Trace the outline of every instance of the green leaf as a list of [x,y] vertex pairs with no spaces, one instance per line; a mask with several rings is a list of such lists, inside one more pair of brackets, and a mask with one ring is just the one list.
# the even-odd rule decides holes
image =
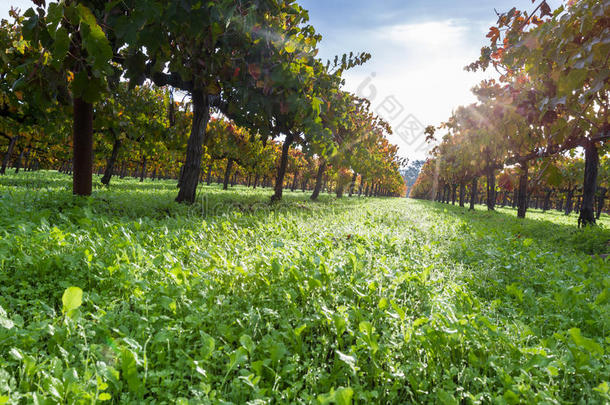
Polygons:
[[100,71],[104,71],[108,66],[108,61],[113,57],[113,52],[109,42],[100,26],[99,26],[91,11],[85,6],[79,3],[78,8],[79,15],[81,19],[81,34],[83,45],[87,52],[89,57],[93,59],[93,68]]
[[416,328],[424,324],[429,322],[429,319],[425,317],[424,317],[416,319],[413,323],[413,327]]
[[315,113],[315,114],[319,116],[321,112],[321,106],[323,102],[323,100],[317,97],[314,97],[312,101],[312,107]]
[[545,176],[549,185],[553,186],[558,187],[562,184],[563,178],[561,171],[555,166],[553,165],[549,165],[546,169],[546,171]]
[[141,384],[138,374],[136,358],[133,352],[127,348],[123,348],[121,355],[121,364],[122,378],[127,382],[128,386],[130,392],[136,393],[140,390]]
[[608,382],[605,381],[601,383],[595,388],[592,390],[599,392],[603,394],[608,394],[610,391],[610,387],[608,383]]
[[440,404],[446,405],[450,405],[457,404],[459,403],[453,395],[448,392],[444,390],[439,390],[437,394],[437,397]]
[[216,22],[213,22],[211,26],[212,40],[213,43],[215,43],[220,35],[223,33],[223,29],[221,25]]
[[366,335],[367,336],[371,336],[372,332],[372,325],[370,322],[366,321],[362,321],[361,323],[360,321],[359,328],[360,332]]
[[55,29],[61,20],[64,12],[62,3],[51,2],[49,3],[46,21],[49,26],[51,33]]
[[64,292],[62,298],[62,302],[63,306],[62,311],[65,313],[70,313],[80,307],[82,303],[82,296],[83,292],[81,288],[77,287],[68,287]]
[[85,70],[80,72],[76,73],[74,79],[71,84],[71,88],[75,96],[81,97],[86,101],[90,103],[95,103],[101,98],[102,94],[102,84],[101,82],[102,78],[90,78]]
[[336,391],[334,397],[335,403],[338,405],[351,405],[352,401],[353,393],[353,389],[348,387],[344,388],[341,388]]
[[302,324],[302,325],[294,329],[294,332],[297,337],[301,337],[300,336],[307,327],[307,324]]
[[574,90],[581,89],[587,76],[587,69],[572,69],[567,75],[563,75],[559,78],[558,87],[558,91],[559,95],[566,95],[570,94]]
[[61,27],[57,30],[54,43],[53,58],[58,61],[63,61],[67,54],[69,50],[70,44],[70,39],[68,33],[66,29]]
[[78,71],[74,76],[74,78],[71,83],[71,89],[75,96],[79,97],[82,96],[86,89],[89,84],[89,79],[88,74],[84,71]]
[[516,404],[520,403],[520,400],[518,395],[512,391],[511,390],[507,390],[504,394],[503,397],[505,401],[512,405],[512,404]]
[[203,359],[206,360],[211,357],[212,353],[214,352],[215,346],[215,341],[212,337],[205,333],[202,333],[202,346],[200,350],[200,353]]
[[610,297],[610,288],[608,287],[607,287],[596,297],[595,302],[596,305],[602,305],[608,302],[608,301]]
[[243,334],[240,338],[240,342],[244,348],[246,348],[249,354],[252,355],[256,346],[252,339],[249,335]]
[[574,343],[578,346],[584,349],[589,352],[596,353],[600,355],[604,355],[604,350],[601,345],[591,339],[585,337],[581,335],[581,332],[579,328],[573,328],[568,331]]
[[233,370],[235,367],[243,363],[247,360],[248,356],[247,350],[243,347],[240,347],[232,353],[230,354],[229,359],[229,363],[228,367],[229,371]]

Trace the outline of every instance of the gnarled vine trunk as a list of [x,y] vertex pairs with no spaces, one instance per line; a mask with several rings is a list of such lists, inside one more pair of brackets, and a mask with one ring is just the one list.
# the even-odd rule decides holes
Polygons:
[[605,202],[607,190],[607,188],[601,188],[601,192],[598,198],[597,208],[596,219],[600,219],[603,209]]
[[3,159],[2,166],[0,169],[0,174],[5,174],[6,170],[7,167],[13,152],[15,146],[19,138],[19,135],[14,135],[11,139],[9,143],[7,151]]
[[93,105],[76,96],[73,101],[73,194],[78,195],[87,196],[91,194],[92,190],[93,160]]
[[317,200],[318,197],[320,193],[322,185],[322,180],[327,164],[325,160],[321,160],[319,165],[318,170],[316,177],[316,181],[313,192],[310,198],[313,201]]
[[292,191],[290,192],[294,192],[297,186],[298,172],[296,169],[293,178],[293,179],[290,190]]
[[358,173],[354,172],[352,177],[349,189],[349,197],[353,197],[352,196],[354,192],[356,182],[357,178],[357,174]]
[[459,185],[459,205],[460,207],[464,207],[465,201],[465,184],[462,180]]
[[288,156],[291,144],[293,143],[294,137],[292,134],[287,134],[283,144],[282,150],[282,154],[280,160],[280,166],[279,164],[275,185],[275,190],[274,194],[271,198],[272,202],[282,200],[284,178],[285,176],[288,159]]
[[526,213],[527,209],[527,203],[528,171],[529,167],[527,162],[521,163],[518,190],[518,197],[517,210],[518,208],[517,217],[520,218],[525,218]]
[[336,196],[337,198],[341,198],[343,197],[344,187],[343,185],[337,184],[336,191]]
[[593,142],[588,142],[584,145],[585,153],[585,168],[583,190],[583,194],[578,223],[581,226],[592,225],[596,223],[594,208],[594,203],[596,191],[599,160],[598,150],[596,144]]
[[140,182],[143,182],[146,175],[146,173],[147,159],[145,155],[142,160],[142,163],[140,177]]
[[14,165],[15,169],[15,173],[19,173],[20,169],[22,165],[23,157],[24,159],[25,148],[22,148],[20,151],[19,155]]
[[487,207],[490,211],[495,209],[495,197],[496,199],[495,190],[495,174],[493,169],[488,169],[487,172]]
[[231,171],[234,163],[233,159],[229,158],[227,161],[224,178],[223,185],[223,190],[227,190],[230,179]]
[[201,167],[202,150],[206,132],[206,128],[210,118],[208,97],[202,90],[194,90],[192,94],[193,114],[191,132],[187,144],[186,160],[182,169],[179,182],[179,192],[176,201],[179,202],[194,203],[196,195],[196,191]]
[[543,211],[546,211],[550,209],[551,202],[551,198],[553,190],[552,189],[548,189],[546,192],[543,204]]
[[112,151],[110,157],[108,158],[104,174],[101,180],[102,184],[108,185],[112,177],[116,160],[117,159],[121,143],[120,139],[115,138],[113,145]]
[[478,180],[476,177],[472,179],[471,189],[471,193],[470,204],[469,210],[474,210],[475,208],[476,199],[477,197]]

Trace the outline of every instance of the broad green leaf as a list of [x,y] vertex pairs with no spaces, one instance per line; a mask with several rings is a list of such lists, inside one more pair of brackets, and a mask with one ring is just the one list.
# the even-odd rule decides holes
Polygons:
[[62,306],[63,304],[62,311],[65,313],[69,313],[75,310],[81,306],[82,302],[82,298],[83,292],[81,288],[77,287],[68,287],[64,292],[62,296]]
[[514,392],[510,390],[506,390],[503,396],[504,400],[509,404],[513,405],[514,404],[518,404],[520,403],[520,399],[518,395]]
[[109,42],[100,26],[97,23],[95,17],[87,7],[82,4],[78,4],[78,10],[81,21],[81,33],[83,45],[87,52],[89,57],[93,58],[93,68],[99,70],[99,71],[106,70],[108,61],[112,58],[113,54],[112,49]]
[[559,95],[568,95],[574,90],[582,88],[585,80],[587,76],[587,69],[573,69],[566,75],[562,75],[559,80],[558,85],[558,89]]
[[138,393],[141,386],[141,382],[138,374],[136,358],[133,352],[127,348],[124,348],[121,353],[121,376],[123,380],[127,382],[128,386],[130,392],[134,393]]
[[243,347],[239,347],[239,348],[229,355],[229,359],[228,370],[230,371],[247,360],[248,356],[248,354],[247,350]]
[[606,395],[610,393],[610,386],[608,382],[606,381],[605,381],[601,383],[596,387],[593,389],[596,391]]
[[215,22],[211,24],[212,40],[214,44],[218,39],[219,36],[223,33],[223,29],[221,25],[219,23]]
[[367,321],[362,321],[361,323],[360,321],[359,328],[360,332],[368,336],[369,336],[372,334],[372,330],[373,328],[371,323]]
[[335,392],[334,399],[336,404],[339,405],[350,405],[352,404],[353,390],[352,388],[347,387],[345,388],[341,388],[336,390]]
[[243,334],[240,338],[240,343],[241,343],[243,347],[247,349],[249,354],[252,355],[256,346],[252,339],[249,335]]
[[610,288],[608,287],[607,287],[602,290],[602,292],[596,297],[595,301],[595,305],[603,305],[609,301],[610,299]]
[[55,60],[62,61],[66,56],[69,50],[70,46],[70,39],[67,31],[64,27],[60,27],[56,33],[53,52],[53,57]]
[[574,343],[578,346],[590,352],[602,355],[605,353],[603,347],[593,340],[585,337],[581,335],[581,332],[579,328],[573,328],[568,331]]
[[205,360],[209,359],[214,351],[215,347],[215,340],[210,336],[208,334],[202,333],[202,346],[200,350],[200,353],[203,359]]
[[57,2],[52,2],[48,4],[47,18],[47,22],[52,33],[56,26],[57,27],[63,16],[64,11],[63,8],[63,4]]

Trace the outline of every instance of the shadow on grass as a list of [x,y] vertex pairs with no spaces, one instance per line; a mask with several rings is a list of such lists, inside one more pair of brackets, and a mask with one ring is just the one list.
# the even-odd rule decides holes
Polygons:
[[283,201],[271,204],[270,199],[274,189],[258,187],[254,189],[238,185],[222,191],[222,184],[213,183],[209,186],[205,184],[199,185],[195,204],[176,204],[177,189],[175,180],[146,180],[142,182],[135,178],[113,178],[109,186],[105,186],[100,183],[101,176],[94,176],[94,189],[91,197],[78,197],[71,194],[72,177],[53,171],[39,171],[0,176],[0,198],[13,209],[14,215],[5,214],[2,222],[15,225],[18,217],[26,213],[24,220],[33,220],[39,217],[48,218],[52,224],[57,215],[71,213],[76,222],[81,215],[93,215],[107,219],[111,222],[120,221],[131,221],[146,218],[161,221],[170,218],[183,218],[195,220],[208,220],[237,213],[251,215],[261,221],[284,212],[301,212],[305,215],[323,214],[330,210],[348,209],[358,201],[358,197],[337,199],[329,194],[321,194],[319,200],[315,202],[309,200],[310,192],[284,190]]

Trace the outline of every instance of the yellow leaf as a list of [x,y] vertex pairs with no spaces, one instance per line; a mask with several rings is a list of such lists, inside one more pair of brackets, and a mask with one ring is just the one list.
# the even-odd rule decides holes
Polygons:
[[292,53],[296,51],[296,45],[294,41],[288,41],[285,45],[285,47],[284,48],[287,53]]

